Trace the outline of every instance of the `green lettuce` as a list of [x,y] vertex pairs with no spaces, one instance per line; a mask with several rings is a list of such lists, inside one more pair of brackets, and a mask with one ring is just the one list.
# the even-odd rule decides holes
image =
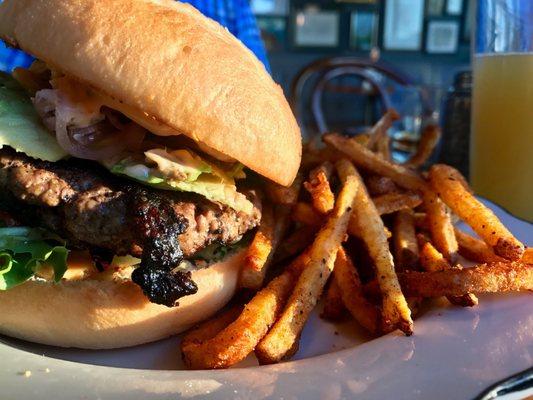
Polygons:
[[235,185],[234,177],[243,177],[242,165],[238,164],[227,171],[211,163],[207,162],[188,150],[176,150],[169,152],[163,149],[153,149],[144,153],[146,160],[129,157],[110,167],[112,173],[123,175],[147,185],[162,189],[197,193],[212,201],[224,204],[236,210],[251,213],[253,209],[253,205],[243,194],[238,192]]
[[67,153],[61,148],[52,134],[50,134],[42,124],[40,118],[35,110],[28,93],[9,75],[0,71],[0,148],[7,145],[34,158],[50,161],[57,161],[67,156]]
[[34,276],[42,266],[48,266],[52,268],[54,272],[54,279],[57,283],[63,276],[67,269],[67,261],[68,251],[63,240],[56,235],[38,228],[18,227],[5,227],[0,229],[0,290],[6,290],[23,283]]

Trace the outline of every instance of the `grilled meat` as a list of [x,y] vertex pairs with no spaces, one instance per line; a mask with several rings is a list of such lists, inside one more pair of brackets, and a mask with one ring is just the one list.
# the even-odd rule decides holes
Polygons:
[[127,183],[116,178],[106,170],[94,163],[74,159],[52,163],[36,160],[8,148],[0,149],[0,209],[10,212],[27,225],[44,227],[57,233],[68,240],[70,247],[89,248],[98,261],[104,265],[108,254],[132,254],[141,257],[141,266],[133,272],[132,279],[152,302],[172,306],[179,297],[195,293],[197,288],[188,272],[173,269],[185,257],[190,257],[211,243],[231,244],[241,239],[242,235],[259,223],[261,214],[255,197],[256,206],[251,215],[214,203],[194,194],[149,189],[135,183]]

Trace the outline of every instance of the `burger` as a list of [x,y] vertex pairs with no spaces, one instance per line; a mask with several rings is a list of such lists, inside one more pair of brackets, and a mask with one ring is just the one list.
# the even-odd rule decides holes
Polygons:
[[236,291],[240,265],[250,236],[261,221],[261,200],[258,189],[266,179],[286,187],[294,180],[302,156],[300,131],[282,92],[255,56],[225,29],[188,5],[168,0],[7,0],[0,4],[0,37],[9,45],[33,55],[37,60],[28,68],[0,76],[0,334],[51,345],[85,348],[112,348],[136,345],[173,335],[212,315],[229,301]]

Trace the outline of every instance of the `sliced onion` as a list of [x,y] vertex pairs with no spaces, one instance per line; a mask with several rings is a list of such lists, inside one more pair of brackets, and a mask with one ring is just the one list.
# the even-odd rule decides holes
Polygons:
[[101,161],[110,159],[118,156],[126,151],[138,150],[146,133],[145,129],[134,123],[129,123],[120,130],[116,129],[113,125],[105,120],[105,116],[99,112],[87,112],[77,104],[72,104],[59,92],[57,97],[55,129],[58,142],[65,151],[74,156],[80,158]]

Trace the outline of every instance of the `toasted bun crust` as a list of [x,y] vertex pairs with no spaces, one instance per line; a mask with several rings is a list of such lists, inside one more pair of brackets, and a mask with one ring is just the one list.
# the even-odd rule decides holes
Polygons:
[[243,44],[217,23],[205,17],[191,6],[171,0],[5,0],[0,6],[0,37],[10,44],[22,49],[134,109],[140,114],[144,112],[170,129],[155,133],[167,135],[185,134],[196,141],[239,161],[253,170],[282,185],[290,185],[296,174],[301,160],[301,140],[299,128],[280,87],[274,83],[262,64]]
[[172,308],[150,303],[143,294],[140,288],[125,276],[114,275],[114,279],[100,279],[78,276],[62,280],[59,284],[43,281],[29,281],[8,291],[0,291],[0,333],[34,342],[64,347],[72,347],[92,349],[105,349],[132,346],[157,340],[182,332],[194,324],[209,317],[226,304],[233,296],[236,289],[238,273],[245,251],[241,251],[206,269],[193,272],[193,279],[199,287],[197,294],[180,299],[179,306]]

